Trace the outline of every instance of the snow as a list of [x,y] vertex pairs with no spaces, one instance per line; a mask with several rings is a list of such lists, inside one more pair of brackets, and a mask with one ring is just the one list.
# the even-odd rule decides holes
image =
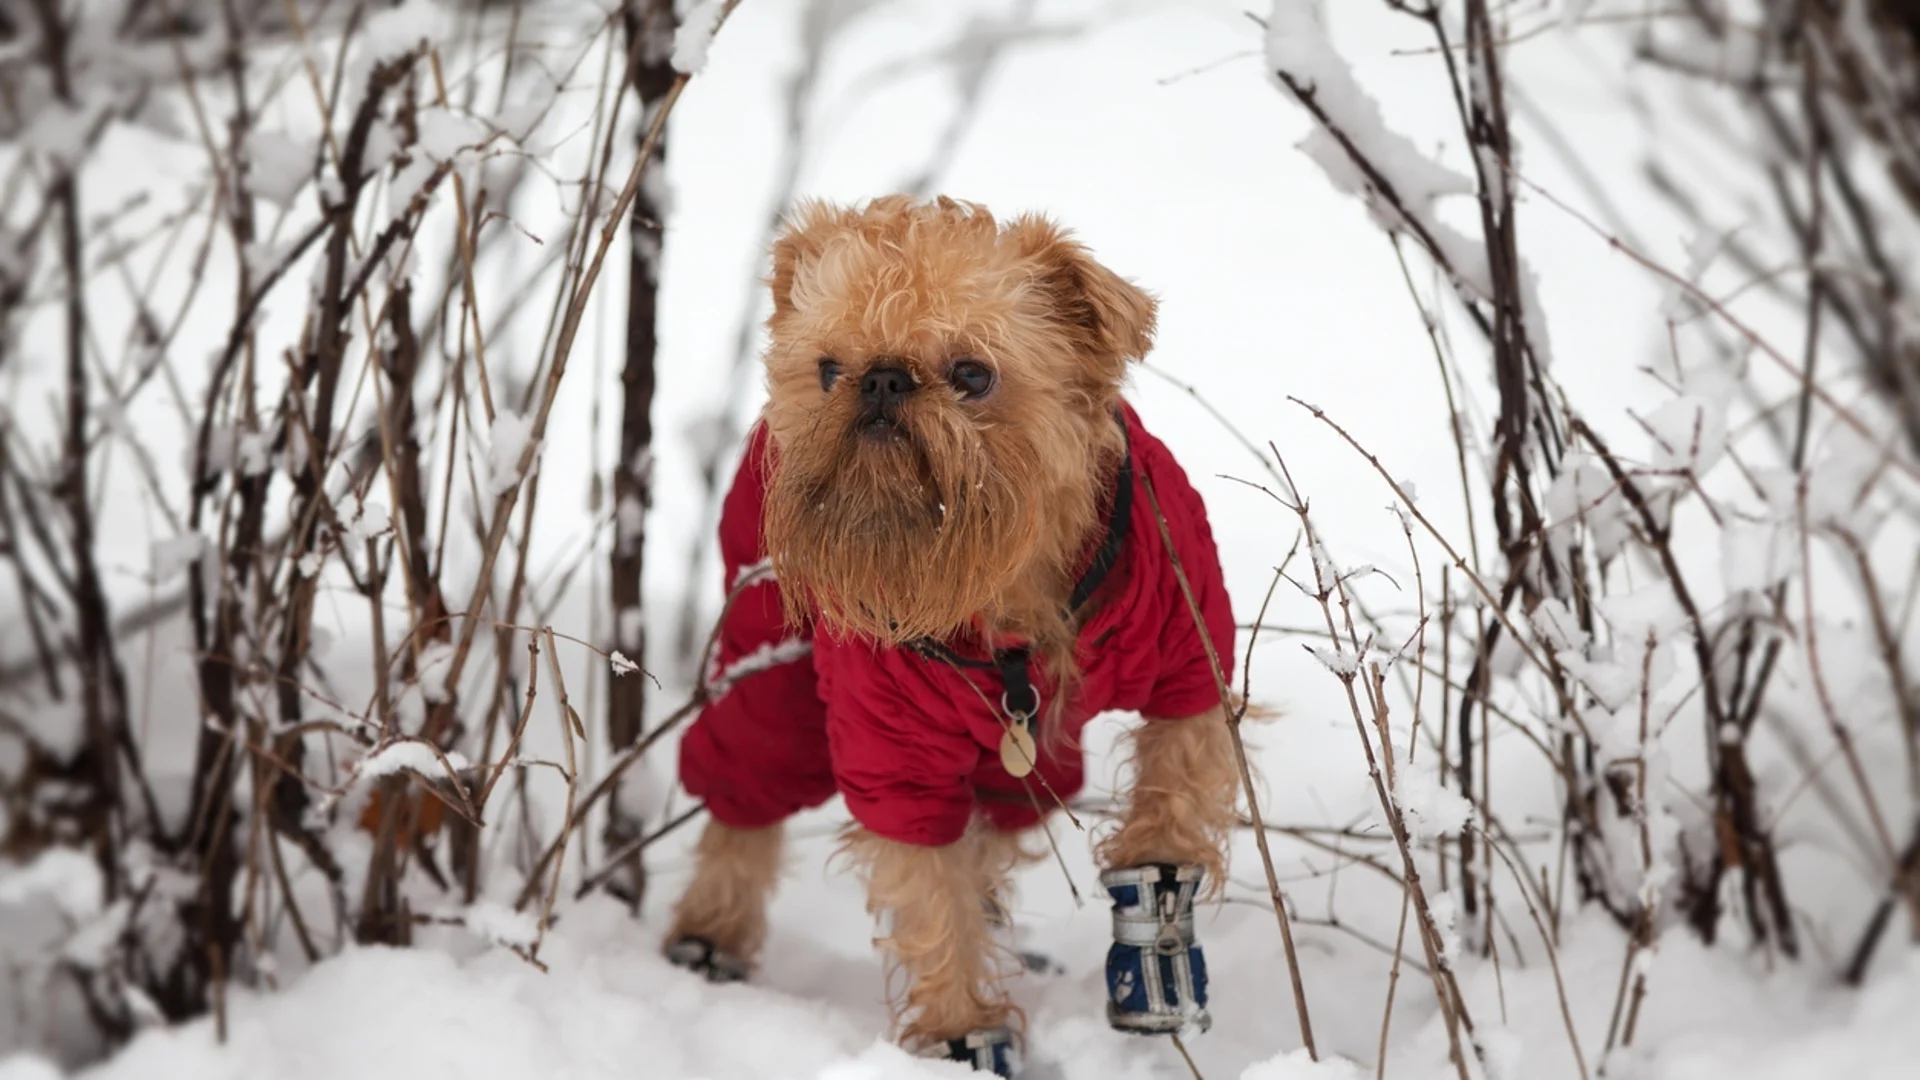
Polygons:
[[742,566],[729,586],[729,590],[737,590],[747,583],[757,584],[774,580],[771,561],[767,559],[762,559],[754,563]]
[[706,687],[711,700],[718,700],[745,678],[788,663],[796,662],[811,655],[813,646],[809,640],[796,637],[756,647],[723,669],[718,668],[717,659],[715,670],[710,672],[706,681]]
[[[955,1080],[968,1074],[950,1065],[915,1059],[882,1040],[881,967],[841,908],[859,906],[855,885],[816,870],[792,873],[776,908],[771,948],[756,983],[717,987],[668,966],[657,954],[656,928],[632,921],[610,898],[578,904],[547,935],[540,954],[545,974],[498,945],[521,944],[531,922],[486,902],[457,912],[467,928],[422,929],[415,949],[352,948],[273,993],[235,989],[230,999],[226,1042],[218,1042],[211,1020],[146,1031],[119,1057],[82,1075],[85,1080],[140,1080],[176,1076],[207,1080],[460,1077],[488,1080],[522,1077],[791,1077]],[[1652,958],[1642,1043],[1608,1071],[1642,1080],[1802,1080],[1809,1075],[1903,1079],[1920,1047],[1920,951],[1886,965],[1857,996],[1812,995],[1735,957],[1678,942]],[[1351,940],[1301,929],[1309,983],[1326,1001],[1352,1004],[1317,1012],[1323,1060],[1313,1064],[1301,1048],[1272,1049],[1272,1039],[1291,1024],[1268,912],[1231,908],[1201,913],[1201,940],[1210,946],[1217,1028],[1187,1043],[1204,1075],[1252,1080],[1353,1080],[1373,1074],[1353,1062],[1378,1029],[1381,984],[1332,982]],[[1190,1076],[1169,1043],[1111,1033],[1088,1009],[1098,1009],[1104,909],[1044,921],[1049,948],[1069,969],[1064,976],[1018,976],[1015,995],[1029,1013],[1029,1075],[1077,1080]],[[1509,1020],[1487,1044],[1510,1076],[1572,1076],[1572,1063],[1547,1040],[1558,1027],[1558,994],[1541,971],[1509,964],[1503,978]],[[1618,969],[1618,951],[1593,949],[1609,931],[1584,923],[1569,929],[1561,958],[1576,1019],[1597,1056]],[[1439,1018],[1422,1009],[1409,988],[1425,980],[1409,971],[1400,984],[1401,1009],[1417,1014],[1419,1050],[1397,1056],[1387,1075],[1419,1080],[1452,1078]],[[1470,1001],[1498,1017],[1492,966],[1464,958],[1461,981]],[[31,1059],[0,1064],[0,1077],[48,1075]],[[826,854],[828,837],[802,843],[808,860]],[[839,944],[818,934],[852,932]]]
[[55,102],[39,110],[19,137],[22,147],[44,157],[51,167],[62,168],[84,159],[88,137],[98,117],[99,107],[72,107]]
[[685,13],[675,34],[671,62],[675,71],[688,75],[696,74],[705,67],[707,56],[720,20],[728,5],[728,0],[701,0],[693,8]]
[[92,916],[101,909],[104,885],[98,865],[84,853],[69,848],[53,848],[43,852],[26,865],[11,867],[0,878],[0,909],[16,907],[42,899],[50,900],[68,919],[79,920]]
[[451,688],[447,682],[455,649],[450,642],[435,640],[421,646],[416,664],[416,670],[422,695],[429,704],[438,704],[449,699]]
[[538,937],[538,918],[531,912],[519,911],[500,903],[480,901],[445,917],[445,921],[456,921],[471,933],[483,940],[509,947],[530,948]]
[[[1267,17],[1266,57],[1270,70],[1288,93],[1301,93],[1325,119],[1325,125],[1316,124],[1298,146],[1339,190],[1362,197],[1381,227],[1397,232],[1412,227],[1435,244],[1463,285],[1481,298],[1492,295],[1483,249],[1434,215],[1435,203],[1445,196],[1471,194],[1476,188],[1468,177],[1433,160],[1404,136],[1388,128],[1378,103],[1360,85],[1329,39],[1319,9],[1309,0],[1275,0]],[[1379,172],[1371,174],[1361,167],[1362,160]]]
[[1394,803],[1401,812],[1411,837],[1418,841],[1427,841],[1443,836],[1456,835],[1472,820],[1472,806],[1458,791],[1443,784],[1430,760],[1413,763],[1401,762],[1395,773]]
[[[1282,493],[1266,445],[1285,455],[1319,533],[1287,572],[1311,586],[1314,569],[1396,621],[1363,661],[1389,660],[1416,616],[1405,528],[1421,547],[1431,616],[1421,740],[1439,738],[1439,576],[1449,570],[1455,628],[1492,617],[1463,575],[1477,565],[1496,588],[1510,569],[1486,530],[1467,552],[1454,447],[1426,332],[1376,222],[1433,235],[1472,291],[1486,288],[1465,149],[1426,42],[1378,4],[1273,4],[1265,48],[1238,12],[1212,20],[1178,5],[1088,16],[1049,2],[1044,16],[1089,20],[1062,41],[1023,43],[1000,60],[935,187],[1005,210],[1052,210],[1115,268],[1163,298],[1158,364],[1192,384],[1260,449],[1251,454],[1184,393],[1139,377],[1129,395],[1205,497],[1238,616],[1250,620],[1298,522],[1243,479]],[[1662,941],[1635,962],[1650,991],[1634,1047],[1616,1052],[1605,1075],[1640,1080],[1771,1080],[1823,1075],[1906,1076],[1919,1056],[1920,956],[1897,925],[1858,992],[1837,986],[1832,970],[1884,883],[1823,808],[1842,775],[1817,712],[1800,642],[1813,616],[1842,718],[1866,742],[1883,681],[1851,568],[1816,553],[1816,599],[1773,611],[1765,591],[1803,573],[1801,521],[1844,527],[1910,562],[1913,531],[1860,491],[1887,470],[1883,446],[1817,414],[1805,474],[1730,453],[1755,427],[1741,388],[1789,401],[1793,386],[1746,386],[1744,364],[1667,325],[1700,310],[1553,208],[1523,197],[1520,232],[1529,330],[1553,322],[1569,397],[1685,538],[1675,553],[1723,653],[1739,613],[1761,612],[1760,646],[1784,642],[1777,703],[1752,729],[1709,732],[1752,752],[1765,813],[1779,821],[1797,915],[1821,943],[1797,964],[1747,948],[1736,910],[1715,950],[1699,946],[1669,906],[1677,856],[1715,850],[1701,791],[1700,683],[1685,619],[1605,463],[1575,446],[1541,505],[1551,545],[1623,567],[1582,630],[1575,597],[1519,609],[1490,666],[1492,784],[1517,833],[1556,819],[1564,794],[1509,715],[1557,748],[1562,737],[1520,642],[1561,664],[1597,751],[1620,769],[1647,768],[1654,865],[1642,867],[1634,813],[1599,791],[1611,897],[1655,901]],[[546,767],[511,771],[485,817],[501,857],[477,904],[424,885],[412,909],[458,924],[421,927],[416,950],[355,948],[311,966],[289,945],[258,960],[280,989],[233,985],[224,1046],[208,1021],[143,1033],[95,1077],[873,1077],[966,1075],[887,1046],[886,972],[857,883],[828,860],[845,811],[836,804],[797,818],[764,969],[749,986],[711,987],[664,966],[656,952],[700,819],[648,850],[653,882],[638,918],[599,896],[571,900],[581,870],[597,866],[597,819],[570,853],[538,970],[503,946],[531,947],[534,914],[511,909],[523,841],[545,839],[559,810],[560,781]],[[554,658],[590,730],[648,623],[691,595],[708,615],[719,603],[719,574],[683,556],[712,547],[695,462],[736,456],[716,439],[752,421],[758,373],[728,371],[741,321],[761,318],[756,288],[800,5],[743,4],[710,53],[713,4],[701,4],[674,45],[677,70],[700,72],[674,116],[669,168],[645,174],[649,193],[675,193],[663,265],[652,505],[584,506],[590,463],[603,469],[611,451],[626,251],[610,259],[534,466],[546,468],[529,535],[517,513],[502,560],[524,555],[541,624],[624,651],[606,655],[563,644]],[[1285,719],[1246,727],[1270,822],[1343,829],[1332,852],[1273,835],[1323,1060],[1299,1049],[1284,965],[1250,836],[1238,836],[1226,902],[1200,912],[1214,983],[1215,1031],[1189,1042],[1202,1075],[1253,1080],[1349,1080],[1374,1074],[1391,956],[1354,934],[1392,946],[1402,893],[1358,860],[1394,862],[1339,680],[1364,662],[1315,638],[1319,606],[1282,583],[1249,664],[1253,696]],[[831,48],[810,112],[831,118],[801,156],[799,193],[857,199],[918,176],[952,100],[933,69],[960,5],[865,7]],[[1106,910],[1076,904],[1067,879],[1091,896],[1090,835],[1058,823],[1063,863],[1023,870],[1015,913],[1022,935],[1066,964],[1066,976],[1019,978],[1014,993],[1031,1018],[1031,1080],[1191,1076],[1169,1045],[1115,1036],[1101,1017]],[[1564,31],[1535,36],[1509,54],[1537,109],[1565,117],[1655,252],[1714,297],[1737,291],[1721,231],[1665,211],[1639,175],[1639,119],[1611,98],[1624,49],[1590,56]],[[89,858],[66,853],[0,869],[0,1047],[34,1046],[84,1061],[32,978],[64,958],[101,959],[128,926],[166,914],[98,900]],[[1500,968],[1450,888],[1434,898],[1495,1079],[1576,1076],[1544,947],[1498,862]],[[545,202],[575,205],[593,97],[575,81],[493,113],[438,110],[423,79],[416,171],[392,177],[397,128],[375,124],[368,157],[400,196],[438,154],[480,173],[486,132],[510,128],[551,185],[498,210],[557,248],[567,231]],[[473,394],[473,487],[458,460],[445,556],[455,606],[473,584],[472,517],[523,480],[532,421],[519,410],[539,358],[538,327],[487,352],[499,419],[488,425]],[[119,477],[102,495],[101,560],[119,612],[166,592],[208,547],[159,520],[150,494]],[[318,717],[370,734],[369,638],[330,547],[301,565],[323,576],[313,632]],[[1550,918],[1574,1024],[1592,1071],[1604,1047],[1627,937],[1602,915],[1570,903]],[[179,756],[200,724],[184,627],[128,637],[143,750]],[[287,105],[252,139],[254,193],[289,217],[247,257],[263,265],[316,209],[303,195],[317,138]],[[1470,483],[1482,499],[1491,391],[1479,340],[1434,296],[1433,274],[1413,257],[1415,284],[1451,346]],[[1385,1075],[1416,1080],[1455,1076],[1425,976],[1409,969],[1399,979]],[[1393,790],[1424,860],[1474,817],[1424,741]],[[193,136],[184,147],[121,145],[142,167],[87,176],[90,214],[164,193],[205,163]],[[714,692],[808,652],[796,638],[709,674],[668,656],[673,635],[656,628],[648,724],[659,722],[703,675]],[[1290,394],[1320,403],[1362,441],[1462,555],[1450,561],[1405,517],[1380,513],[1393,493],[1342,444],[1273,406]],[[443,8],[416,0],[374,14],[358,55],[439,43],[456,84],[469,64]],[[619,784],[618,805],[651,827],[684,810],[670,736]],[[304,440],[263,462],[273,436],[236,411],[209,445],[214,473],[303,468]],[[1387,209],[1347,154],[1267,81],[1285,70],[1384,171],[1410,218]],[[118,439],[146,437],[166,472],[185,458],[162,379],[110,425]],[[356,764],[346,743],[332,784],[412,771],[439,784],[447,770],[423,742],[390,742]],[[52,339],[30,326],[0,373],[0,398],[46,402]],[[645,610],[609,611],[603,589],[606,552],[646,536]],[[406,731],[447,695],[448,647],[430,644],[393,704]],[[379,481],[336,500],[354,559],[393,528]],[[169,348],[190,398],[225,325],[196,316]],[[1089,728],[1089,799],[1109,794],[1122,717]],[[428,245],[388,264],[415,278],[416,316],[443,284],[442,252]],[[566,70],[559,13],[524,28],[531,68]],[[1531,139],[1526,178],[1562,195],[1582,190],[1544,145]],[[1903,813],[1895,744],[1863,747],[1876,790]],[[460,695],[474,730],[498,659],[478,647]],[[438,511],[447,408],[420,392]],[[564,761],[542,700],[520,761]],[[263,372],[301,329],[269,311],[260,324]],[[1809,779],[1777,745],[1785,727],[1831,767]],[[1703,478],[1726,524],[1711,531],[1675,469]],[[58,706],[0,702],[35,728],[71,728]],[[483,320],[503,314],[501,266],[481,276]],[[0,664],[28,650],[18,620],[0,619]],[[219,244],[203,295],[224,298],[233,263]],[[114,316],[101,312],[102,371],[120,365]],[[344,825],[331,837],[359,874],[366,840]],[[525,693],[525,633],[498,663]],[[0,1080],[60,1074],[24,1057],[0,1064]],[[525,772],[531,838],[504,792]],[[608,762],[598,730],[580,763],[589,780]],[[899,57],[917,58],[899,81],[862,82]],[[243,663],[271,661],[273,642],[240,641]],[[1531,868],[1554,865],[1556,844],[1526,842]],[[394,568],[387,633],[405,620]],[[1394,696],[1397,753],[1412,710]],[[1417,673],[1410,662],[1387,672],[1390,694]],[[365,399],[343,437],[369,432]],[[142,870],[171,896],[184,879]],[[1454,639],[1453,678],[1472,662]],[[36,130],[43,149],[73,135]]]
[[[493,495],[503,495],[518,486],[522,476],[521,461],[526,452],[533,428],[533,418],[503,408],[496,415],[490,429],[486,460],[489,489]],[[539,452],[537,446],[533,459],[537,461]]]
[[168,581],[185,573],[193,563],[201,558],[207,549],[204,536],[194,533],[155,542],[152,546],[151,563],[151,577],[156,583]]
[[465,769],[468,763],[459,751],[446,751],[439,755],[431,745],[417,739],[398,739],[376,750],[360,760],[356,768],[356,776],[362,780],[370,780],[406,771],[415,773],[429,780],[449,779],[449,768],[455,772]]
[[629,492],[621,496],[616,505],[614,518],[616,548],[623,554],[629,554],[645,535],[645,509],[640,499]]
[[281,209],[289,209],[298,194],[312,178],[316,164],[317,143],[310,139],[297,138],[285,131],[258,129],[248,138],[248,191]]
[[1364,1080],[1364,1075],[1357,1064],[1344,1058],[1333,1058],[1315,1062],[1303,1047],[1249,1067],[1241,1075],[1241,1080]]
[[451,21],[449,10],[433,0],[405,0],[401,4],[376,12],[367,18],[360,44],[376,59],[390,59],[415,48],[441,40],[448,35]]
[[1726,443],[1725,404],[1690,395],[1682,395],[1672,399],[1646,419],[1651,445],[1649,459],[1655,469],[1687,472],[1697,478],[1705,476],[1720,459]]
[[90,1075],[95,1080],[193,1076],[197,1080],[254,1080],[266,1076],[395,1080],[437,1077],[489,1080],[535,1076],[616,1078],[625,1076],[954,1078],[965,1074],[950,1066],[917,1062],[811,1002],[748,988],[710,988],[673,971],[652,955],[651,941],[628,939],[608,948],[568,944],[563,930],[543,953],[554,974],[544,976],[512,955],[496,951],[463,961],[432,950],[356,949],[282,995],[235,995],[226,1045],[216,1044],[210,1025],[150,1034],[121,1059]]
[[1328,671],[1341,678],[1352,678],[1360,671],[1361,658],[1352,651],[1344,649],[1309,645],[1307,649]]

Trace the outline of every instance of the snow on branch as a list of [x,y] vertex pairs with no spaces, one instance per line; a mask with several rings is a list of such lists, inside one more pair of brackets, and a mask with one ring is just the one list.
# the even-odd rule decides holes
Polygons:
[[1316,128],[1298,145],[1340,190],[1360,197],[1382,229],[1412,234],[1455,279],[1478,299],[1491,299],[1494,292],[1480,243],[1439,220],[1434,207],[1443,196],[1474,194],[1473,180],[1432,160],[1404,136],[1388,128],[1378,103],[1359,85],[1347,63],[1334,48],[1311,0],[1276,0],[1267,21],[1266,56],[1273,79],[1313,116]]
[[811,655],[812,645],[810,640],[796,637],[762,645],[722,668],[717,661],[705,681],[709,702],[717,701],[745,678],[803,659]]

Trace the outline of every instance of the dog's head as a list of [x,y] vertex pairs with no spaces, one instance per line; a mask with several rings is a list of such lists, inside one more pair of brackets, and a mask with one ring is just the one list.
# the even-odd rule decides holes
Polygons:
[[1031,215],[1000,224],[983,208],[943,198],[928,203],[894,195],[855,209],[811,202],[798,208],[774,247],[766,420],[775,451],[765,516],[768,552],[795,612],[812,608],[831,625],[891,643],[951,633],[979,617],[992,629],[1071,570],[1093,528],[1104,474],[1118,457],[1121,436],[1111,415],[1130,362],[1151,347],[1155,301],[1101,265],[1054,223]]

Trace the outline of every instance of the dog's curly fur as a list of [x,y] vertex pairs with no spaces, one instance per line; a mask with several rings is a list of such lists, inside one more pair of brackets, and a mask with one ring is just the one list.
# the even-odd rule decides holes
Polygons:
[[767,933],[767,906],[777,884],[782,858],[783,828],[777,825],[761,829],[738,829],[710,820],[696,848],[695,858],[700,870],[674,908],[674,940],[690,936],[703,939],[722,951],[747,961],[757,957]]
[[1179,723],[1147,723],[1129,734],[1134,779],[1122,796],[1120,826],[1102,839],[1095,851],[1100,864],[1109,867],[1137,866],[1151,863],[1198,864],[1206,870],[1205,895],[1217,895],[1224,886],[1229,839],[1237,818],[1235,810],[1240,786],[1225,710]]
[[[1102,493],[1111,488],[1124,450],[1113,416],[1128,365],[1151,347],[1157,308],[1152,297],[1100,265],[1061,228],[1035,215],[1001,223],[982,207],[942,198],[927,203],[894,195],[855,209],[813,202],[799,207],[773,249],[765,421],[775,453],[766,491],[764,540],[791,616],[890,644],[963,632],[1034,643],[1062,691],[1074,679],[1074,624],[1064,605],[1100,522]],[[911,981],[899,1017],[908,1044],[933,1044],[1017,1018],[1002,983],[1010,968],[993,942],[994,909],[1002,902],[1021,843],[978,825],[944,848],[908,845],[856,830],[844,845],[867,882],[870,909],[892,915],[880,943]],[[1135,777],[1121,824],[1098,848],[1103,864],[1200,863],[1216,890],[1222,882],[1237,789],[1226,720],[1218,709],[1202,716],[1151,719],[1132,739]],[[673,938],[696,933],[747,959],[760,948],[780,840],[713,824],[701,842],[693,884],[676,911]],[[822,364],[830,361],[852,382],[877,364],[906,370],[915,386],[900,405],[897,437],[873,439],[859,431],[857,394],[823,388]],[[949,367],[963,358],[990,364],[994,389],[973,399],[946,389]]]
[[902,1022],[901,1042],[918,1048],[1022,1019],[1001,986],[1019,965],[996,935],[988,903],[1005,892],[1020,850],[978,824],[952,845],[929,847],[898,843],[856,827],[843,840],[842,853],[852,858],[867,886],[869,911],[890,924],[876,942],[909,978],[905,993],[894,1000],[896,1017]]

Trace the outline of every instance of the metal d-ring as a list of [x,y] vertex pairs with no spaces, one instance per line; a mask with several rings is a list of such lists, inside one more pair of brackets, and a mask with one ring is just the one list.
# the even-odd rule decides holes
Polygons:
[[1032,710],[1023,712],[1016,710],[1011,706],[1007,692],[1003,690],[1001,697],[1001,703],[1003,711],[1009,718],[1031,728],[1032,722],[1037,714],[1040,703],[1040,696],[1037,690],[1030,690],[1034,699],[1034,706]]

